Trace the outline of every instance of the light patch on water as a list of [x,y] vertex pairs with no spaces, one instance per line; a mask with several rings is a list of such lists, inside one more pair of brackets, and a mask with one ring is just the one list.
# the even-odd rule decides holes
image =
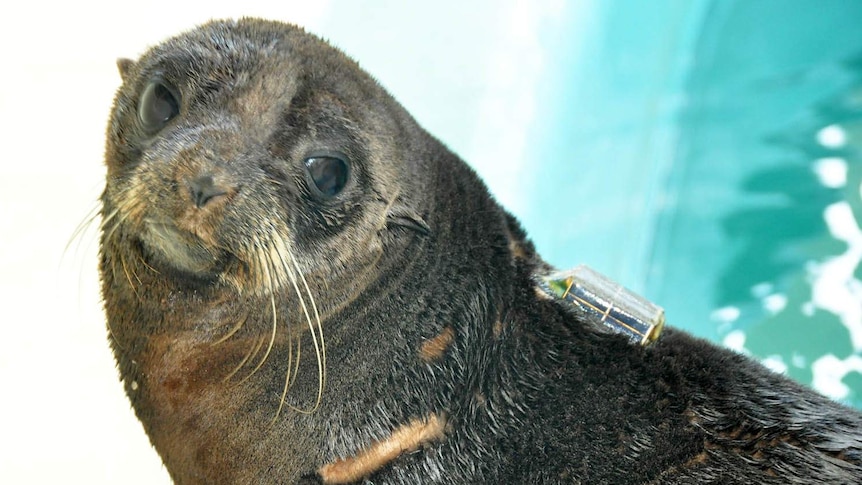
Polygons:
[[829,188],[840,188],[845,186],[847,182],[847,176],[848,166],[845,159],[838,157],[828,157],[816,160],[813,167],[813,171],[817,176],[821,184]]
[[833,149],[842,148],[847,143],[847,136],[845,131],[841,126],[834,124],[825,127],[818,131],[816,136],[819,143],[824,147]]
[[788,367],[780,355],[770,355],[761,361],[763,365],[774,372],[781,374],[786,374]]
[[824,212],[824,218],[830,232],[834,237],[847,243],[849,247],[845,253],[816,264],[808,265],[813,277],[812,294],[812,301],[815,306],[837,315],[850,334],[853,347],[857,351],[862,350],[862,283],[854,277],[854,271],[862,260],[862,232],[854,218],[850,205],[846,202],[838,202],[827,207]]
[[805,368],[807,364],[807,360],[805,356],[801,354],[794,352],[791,359],[791,362],[794,367],[801,368]]
[[813,317],[814,313],[815,313],[816,307],[813,303],[809,301],[802,304],[801,309],[802,314],[806,316],[807,317]]
[[862,373],[862,358],[858,355],[852,355],[847,358],[842,360],[831,354],[827,354],[813,362],[811,368],[813,375],[812,386],[818,391],[833,399],[846,399],[850,393],[850,388],[842,382],[843,378],[850,372],[857,372]]
[[752,286],[750,291],[753,296],[758,299],[762,299],[766,297],[773,292],[773,285],[768,282],[764,282]]
[[736,351],[740,353],[748,353],[744,347],[746,339],[746,335],[744,331],[740,330],[733,330],[725,336],[723,340],[723,344],[728,348],[732,350]]
[[763,308],[769,314],[774,315],[780,312],[786,307],[788,300],[787,296],[781,293],[774,293],[774,285],[769,282],[762,282],[751,287],[750,292],[752,296],[760,300]]
[[710,318],[712,321],[716,321],[725,324],[733,323],[735,321],[740,317],[741,313],[740,308],[733,306],[727,306],[715,310],[711,313]]
[[788,300],[787,296],[783,294],[778,293],[770,295],[763,298],[762,301],[763,308],[772,315],[774,315],[782,311],[786,307]]

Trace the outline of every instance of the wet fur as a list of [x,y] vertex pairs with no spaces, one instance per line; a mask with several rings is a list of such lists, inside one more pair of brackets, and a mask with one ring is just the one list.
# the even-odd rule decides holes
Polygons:
[[[125,389],[152,442],[176,483],[320,483],[331,465],[369,454],[413,423],[445,415],[444,432],[406,439],[412,448],[366,473],[372,483],[862,483],[862,418],[858,412],[835,403],[739,355],[671,329],[649,349],[630,345],[621,337],[595,332],[570,310],[535,294],[532,275],[548,269],[515,221],[493,200],[480,180],[461,160],[419,127],[377,83],[337,50],[292,26],[254,20],[211,23],[159,45],[136,62],[120,61],[122,79],[108,131],[100,268],[110,337]],[[345,152],[355,164],[353,185],[338,202],[324,207],[309,199],[299,166],[304,155],[321,147]],[[136,97],[155,74],[171,77],[183,90],[183,112],[161,134],[145,136],[135,120]],[[182,181],[202,171],[212,172],[235,193],[204,212],[189,211]],[[325,346],[325,383],[320,365]]]

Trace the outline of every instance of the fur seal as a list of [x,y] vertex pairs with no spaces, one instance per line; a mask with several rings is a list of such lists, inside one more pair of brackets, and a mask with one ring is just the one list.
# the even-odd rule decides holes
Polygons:
[[624,337],[596,330],[570,309],[537,293],[533,276],[549,271],[514,218],[494,201],[479,178],[456,156],[425,131],[373,79],[339,51],[294,26],[259,20],[214,21],[153,47],[137,61],[119,61],[122,79],[108,127],[100,245],[100,276],[111,343],[126,393],[175,483],[651,483],[862,483],[862,415],[769,371],[752,360],[671,329],[652,347],[631,346]]

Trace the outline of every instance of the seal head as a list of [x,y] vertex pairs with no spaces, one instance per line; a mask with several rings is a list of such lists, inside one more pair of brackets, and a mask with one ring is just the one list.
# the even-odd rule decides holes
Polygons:
[[328,279],[357,278],[357,271],[382,253],[381,233],[389,223],[428,231],[419,213],[423,201],[410,200],[422,172],[421,162],[408,156],[410,144],[392,144],[390,140],[411,138],[402,132],[406,114],[367,76],[341,54],[297,29],[275,24],[243,22],[232,24],[215,24],[159,45],[138,62],[122,62],[124,84],[117,97],[108,140],[108,184],[104,196],[107,224],[134,235],[141,244],[142,256],[156,268],[167,267],[190,279],[220,280],[244,292],[272,292],[290,283],[282,264],[289,258],[306,273],[321,272]]

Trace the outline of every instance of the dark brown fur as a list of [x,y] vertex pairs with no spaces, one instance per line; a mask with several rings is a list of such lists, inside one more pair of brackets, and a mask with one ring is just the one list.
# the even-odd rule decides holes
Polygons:
[[[536,294],[532,277],[547,269],[515,221],[492,198],[470,168],[427,133],[369,76],[336,49],[290,25],[254,20],[211,23],[155,47],[136,62],[121,61],[122,80],[108,130],[100,269],[111,340],[125,389],[149,437],[176,483],[289,483],[327,480],[327,470],[367,476],[374,483],[862,483],[862,416],[774,373],[748,359],[671,329],[651,348],[632,346],[622,337],[596,332],[575,312]],[[338,196],[323,201],[312,194],[302,160],[319,150],[338,151],[351,161],[351,180]],[[154,78],[168,81],[181,96],[179,113],[154,134],[144,129],[137,114],[142,91]],[[196,203],[189,184],[201,175],[210,177],[219,194],[206,204]],[[428,431],[420,424],[445,415],[445,426]],[[325,389],[317,406],[322,377],[318,372],[325,348]]]

